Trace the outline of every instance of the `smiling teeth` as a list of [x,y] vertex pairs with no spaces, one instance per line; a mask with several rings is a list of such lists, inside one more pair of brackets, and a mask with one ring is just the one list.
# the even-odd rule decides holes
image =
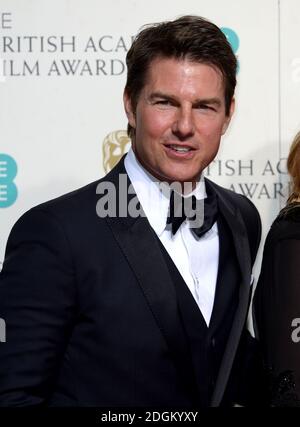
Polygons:
[[181,152],[189,152],[191,149],[187,147],[176,146],[172,145],[173,146],[169,146],[176,151]]

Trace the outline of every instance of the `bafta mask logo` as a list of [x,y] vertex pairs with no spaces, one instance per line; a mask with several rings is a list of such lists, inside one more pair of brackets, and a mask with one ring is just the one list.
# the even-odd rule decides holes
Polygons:
[[124,154],[129,150],[131,142],[130,138],[125,130],[117,130],[119,131],[114,131],[108,134],[105,138],[103,142],[103,148],[102,146],[103,154],[103,166],[105,173],[108,173],[119,161]]

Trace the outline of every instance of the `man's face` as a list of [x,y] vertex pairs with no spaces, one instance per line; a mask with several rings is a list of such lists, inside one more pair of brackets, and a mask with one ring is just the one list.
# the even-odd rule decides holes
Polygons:
[[135,129],[135,137],[133,143],[133,149],[140,163],[154,176],[160,181],[175,182],[196,182],[199,178],[203,169],[212,161],[217,153],[222,135],[226,130],[234,109],[234,100],[230,107],[230,114],[226,117],[225,110],[224,85],[221,73],[211,66],[190,61],[165,58],[158,58],[151,63],[147,74],[146,81],[138,99],[136,111],[134,111],[131,101],[125,92],[124,99],[125,108],[130,125]]

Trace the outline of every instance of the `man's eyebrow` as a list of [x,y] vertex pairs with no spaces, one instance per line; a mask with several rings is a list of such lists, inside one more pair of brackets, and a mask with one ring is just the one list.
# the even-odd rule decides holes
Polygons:
[[[216,97],[211,97],[213,98],[200,98],[196,99],[193,101],[193,105],[216,105],[214,106],[219,107],[223,104],[222,103],[220,99]],[[163,98],[164,99],[177,101],[179,102],[175,96],[161,92],[157,91],[159,92],[154,92],[150,94],[149,99],[152,100],[159,98]]]
[[175,97],[171,95],[161,92],[154,92],[150,94],[149,99],[152,100],[158,98],[162,98],[166,99],[175,100]]
[[219,98],[213,97],[214,98],[210,98],[198,99],[193,102],[194,105],[214,105],[218,107],[220,107],[222,104],[221,100]]

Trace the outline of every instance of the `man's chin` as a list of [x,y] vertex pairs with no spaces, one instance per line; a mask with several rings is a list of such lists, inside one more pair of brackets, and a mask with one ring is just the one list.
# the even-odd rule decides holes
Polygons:
[[170,173],[168,181],[171,182],[178,182],[183,184],[186,183],[191,183],[196,184],[199,180],[201,176],[201,173],[197,174],[199,175],[183,174],[181,173],[175,174],[173,172],[172,176]]

